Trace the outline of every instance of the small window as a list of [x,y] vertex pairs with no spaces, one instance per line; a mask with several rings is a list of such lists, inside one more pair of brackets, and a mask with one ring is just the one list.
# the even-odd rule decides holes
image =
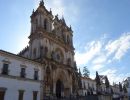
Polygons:
[[38,80],[38,70],[35,70],[34,73],[34,80]]
[[18,100],[23,100],[24,92],[24,90],[19,90],[19,95]]
[[6,91],[0,91],[0,100],[4,100],[5,92]]
[[33,100],[37,100],[37,97],[38,91],[33,91]]
[[21,71],[20,76],[23,78],[25,78],[26,74],[25,72],[25,68],[21,68]]
[[7,75],[8,75],[8,70],[9,64],[4,63],[3,65],[2,74]]
[[0,87],[0,100],[4,100],[5,95],[6,91],[7,88]]

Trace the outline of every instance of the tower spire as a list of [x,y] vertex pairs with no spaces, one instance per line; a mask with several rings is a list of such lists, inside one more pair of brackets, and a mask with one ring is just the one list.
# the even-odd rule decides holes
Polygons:
[[50,7],[50,12],[52,15],[52,11]]
[[34,8],[33,11],[32,13],[34,13]]
[[44,6],[44,0],[41,0],[39,5],[42,6]]
[[62,16],[62,20],[63,24],[65,24],[66,26],[66,24],[63,14]]

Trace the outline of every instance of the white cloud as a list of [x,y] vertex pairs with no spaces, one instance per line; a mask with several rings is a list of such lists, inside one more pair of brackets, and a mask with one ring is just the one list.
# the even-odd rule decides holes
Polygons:
[[[114,69],[110,69],[104,70],[99,72],[99,75],[107,75],[107,76],[109,80],[110,84],[113,84],[113,82],[119,84],[117,83],[121,82],[129,76],[130,76],[130,73],[124,73],[126,74],[121,73],[123,74],[118,73],[118,70],[113,68]],[[92,77],[90,78],[95,79],[95,75],[96,77],[95,73],[90,76]]]
[[104,65],[98,64],[97,64],[93,66],[93,70],[97,71],[98,70],[104,67]]
[[[79,66],[83,65],[87,65],[88,67],[92,69],[93,70],[89,72],[96,71],[102,72],[99,74],[107,75],[111,82],[117,82],[121,81],[125,78],[129,76],[127,75],[130,75],[130,73],[122,74],[118,73],[121,69],[119,69],[119,71],[116,69],[118,67],[112,67],[115,61],[120,60],[121,62],[122,57],[126,55],[126,54],[130,48],[130,33],[123,33],[120,37],[114,40],[111,40],[107,41],[101,38],[100,39],[99,41],[93,41],[88,43],[84,48],[85,52],[76,52],[75,58],[76,58],[77,65]],[[112,62],[112,66],[110,67],[105,67],[108,66],[108,64],[111,64]],[[109,69],[112,68],[114,69]],[[121,66],[119,67],[121,68]]]
[[107,75],[116,73],[118,71],[115,69],[109,69],[100,73],[103,75]]
[[99,42],[93,41],[92,42],[85,47],[85,48],[89,48],[90,49],[86,49],[86,51],[82,53],[76,52],[75,58],[77,62],[78,65],[82,65],[87,63],[92,60],[95,56],[99,54],[102,47],[101,43],[98,41]]
[[[17,41],[19,41],[18,43],[19,43],[20,45],[17,45],[18,51],[16,54],[18,53],[22,50],[28,45],[29,42],[29,39],[26,38],[27,36],[24,36],[25,35],[21,36],[21,35],[19,35],[17,36]],[[19,40],[20,40],[20,41]]]
[[101,72],[100,74],[103,75],[107,75],[109,80],[111,84],[114,82],[116,83],[121,82],[127,77],[130,75],[130,73],[128,73],[122,74],[124,73],[120,74],[119,74],[117,69],[108,69],[106,70]]
[[[65,6],[63,0],[50,0],[48,1],[44,1],[44,4],[49,11],[51,7],[52,11],[52,13],[55,15],[59,14],[61,17],[65,11]],[[38,6],[40,1],[38,0],[34,0],[35,6],[36,10]]]
[[[122,37],[116,38],[118,39],[111,41],[113,40],[109,40],[105,45],[103,41],[102,43],[102,40],[96,41],[94,41],[87,43],[88,44],[84,47],[85,51],[86,52],[81,52],[77,51],[75,57],[78,65],[84,65],[91,61],[93,62],[90,63],[94,64],[94,66],[97,64],[111,63],[114,60],[120,60],[127,52],[130,48],[130,33],[126,33],[122,35],[120,36]],[[93,58],[93,61],[92,60]]]
[[92,62],[94,64],[100,64],[106,62],[107,59],[105,55],[99,55],[99,56],[95,58]]
[[112,62],[112,60],[110,58],[107,62],[108,64]]
[[101,52],[103,51],[100,51],[100,55],[94,59],[93,58],[92,65],[92,69],[96,71],[97,71],[105,67],[104,64],[104,62],[105,64],[107,59],[106,56],[102,55]]
[[106,54],[109,56],[112,54],[114,54],[114,57],[112,58],[119,60],[123,57],[128,50],[129,48],[130,50],[130,33],[127,33],[123,34],[119,39],[112,41],[111,41],[106,45],[106,49],[108,53]]
[[[120,81],[120,78],[117,76],[116,75],[117,70],[115,69],[108,69],[100,73],[102,75],[107,75],[108,79],[109,79],[111,84],[114,82],[116,82]],[[121,81],[122,81],[122,80],[121,79]]]
[[60,15],[60,17],[64,14],[66,7],[64,4],[63,0],[52,0],[47,2],[47,6],[45,7],[49,7],[53,10],[52,11],[54,14],[55,16],[56,14]]

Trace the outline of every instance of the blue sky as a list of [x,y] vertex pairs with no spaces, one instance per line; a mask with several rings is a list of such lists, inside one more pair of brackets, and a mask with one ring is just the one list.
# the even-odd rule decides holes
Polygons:
[[[130,0],[45,0],[45,5],[49,11],[51,7],[54,15],[59,14],[59,17],[64,16],[68,25],[71,25],[74,32],[74,39],[75,53],[76,51],[75,57],[78,66],[82,71],[83,66],[87,66],[91,73],[91,77],[95,77],[95,71],[99,71],[99,74],[107,75],[111,82],[115,81],[116,82],[121,81],[126,77],[130,76],[130,71],[129,67],[130,63],[129,58],[130,60],[130,5]],[[36,9],[40,0],[0,0],[0,7],[1,11],[0,18],[0,49],[2,49],[13,53],[17,53],[25,47],[28,43],[28,37],[30,33],[30,16],[32,12],[33,8]]]

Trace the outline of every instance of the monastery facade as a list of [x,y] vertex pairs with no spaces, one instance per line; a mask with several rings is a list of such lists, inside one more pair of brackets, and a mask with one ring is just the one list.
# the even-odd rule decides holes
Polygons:
[[[80,78],[78,76],[77,67],[74,58],[75,52],[74,54],[73,37],[73,32],[70,25],[70,28],[66,23],[64,18],[60,19],[59,19],[57,14],[56,16],[52,15],[52,10],[48,11],[45,6],[43,0],[41,0],[37,9],[32,11],[31,20],[31,30],[29,38],[29,45],[18,54],[17,55],[6,52],[1,50],[0,53],[0,67],[3,71],[7,71],[3,74],[1,71],[1,77],[3,81],[0,82],[0,94],[0,100],[4,100],[3,98],[5,97],[5,100],[18,100],[18,99],[15,98],[24,98],[19,100],[32,100],[33,97],[34,99],[33,100],[39,100],[47,96],[57,97],[57,98],[73,96],[77,94],[78,92]],[[7,95],[9,91],[13,91],[11,93],[16,96],[11,97],[11,94]],[[6,95],[12,98],[13,99],[6,99]],[[35,79],[36,75],[39,78]],[[8,83],[9,81],[10,85],[8,87]],[[23,76],[20,74],[24,74]]]

